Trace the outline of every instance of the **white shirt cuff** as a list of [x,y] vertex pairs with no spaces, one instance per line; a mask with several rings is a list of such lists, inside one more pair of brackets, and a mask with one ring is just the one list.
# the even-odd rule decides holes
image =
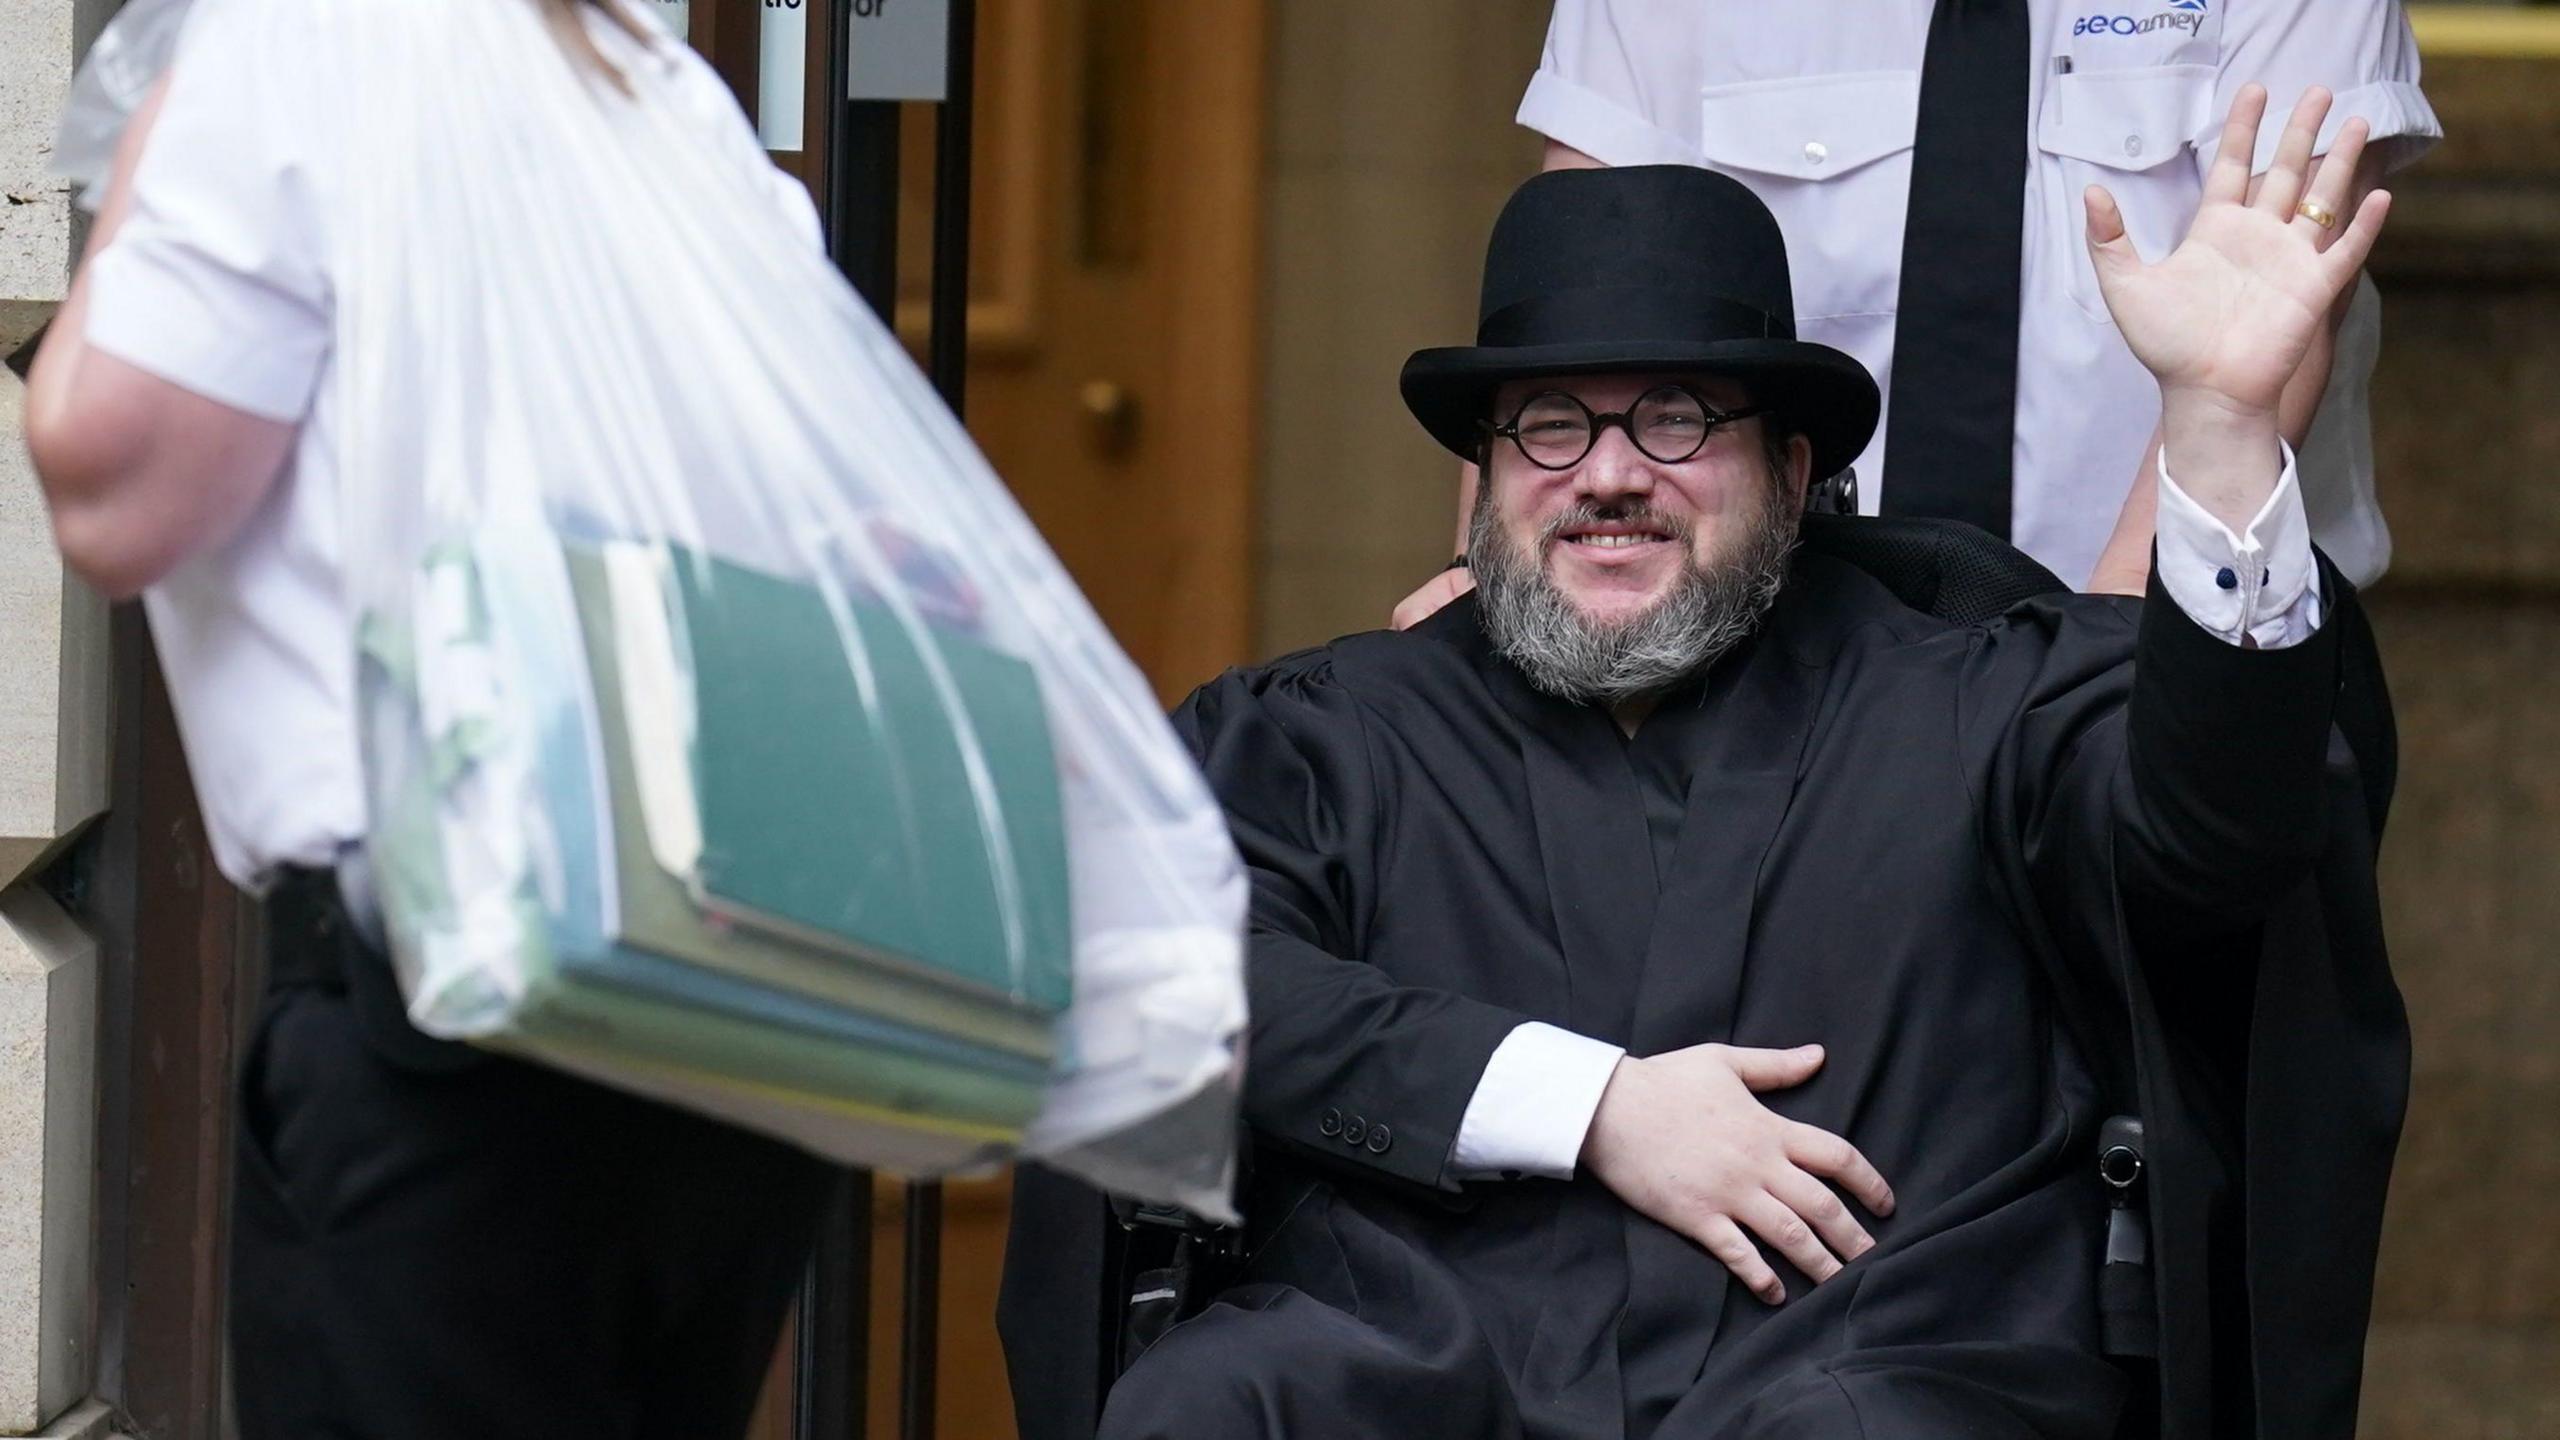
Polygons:
[[1600,1099],[1625,1050],[1539,1021],[1518,1025],[1494,1050],[1464,1113],[1452,1153],[1452,1169],[1462,1177],[1515,1179],[1527,1176],[1568,1180],[1572,1175]]
[[2276,487],[2243,534],[2238,536],[2173,482],[2165,449],[2158,466],[2159,500],[2155,534],[2156,562],[2164,588],[2190,619],[2227,642],[2276,649],[2299,643],[2315,632],[2321,622],[2316,568],[2293,450],[2281,442],[2282,468]]
[[1701,165],[1705,159],[1696,145],[1657,126],[1606,97],[1544,67],[1534,74],[1515,117],[1517,123],[1613,167],[1649,164]]

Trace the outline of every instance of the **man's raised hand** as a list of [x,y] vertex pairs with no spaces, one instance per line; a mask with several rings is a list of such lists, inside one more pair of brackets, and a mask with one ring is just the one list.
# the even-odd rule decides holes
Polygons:
[[1783,1301],[1783,1285],[1743,1231],[1755,1233],[1818,1284],[1875,1243],[1832,1187],[1835,1183],[1877,1216],[1890,1215],[1894,1201],[1884,1180],[1850,1142],[1813,1126],[1784,1119],[1761,1105],[1753,1092],[1791,1088],[1810,1079],[1824,1061],[1819,1045],[1776,1051],[1707,1044],[1619,1063],[1605,1090],[1582,1149],[1582,1164],[1630,1207],[1703,1246],[1764,1302]]
[[2131,244],[2115,199],[2099,185],[2085,192],[2088,241],[2104,299],[2130,349],[2161,383],[2165,407],[2194,398],[2240,414],[2273,416],[2285,385],[2322,333],[2326,314],[2357,276],[2381,230],[2391,202],[2387,191],[2374,190],[2351,215],[2343,213],[2369,130],[2360,118],[2346,122],[2315,177],[2305,185],[2319,129],[2330,108],[2330,93],[2316,87],[2304,93],[2281,136],[2271,165],[2254,198],[2249,194],[2252,160],[2268,94],[2252,84],[2234,100],[2191,227],[2183,243],[2156,263],[2145,265]]

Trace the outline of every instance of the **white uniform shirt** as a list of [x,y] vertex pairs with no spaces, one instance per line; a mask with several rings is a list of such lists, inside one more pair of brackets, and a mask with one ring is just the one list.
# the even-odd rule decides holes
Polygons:
[[[331,284],[321,258],[333,191],[307,76],[319,62],[288,5],[200,0],[162,112],[136,169],[132,213],[92,266],[87,338],[96,348],[187,389],[249,413],[302,424],[291,462],[257,512],[224,548],[194,557],[144,596],[219,869],[235,883],[256,891],[284,864],[326,866],[365,831],[354,703],[353,619],[340,581],[341,515],[351,478],[334,473]],[[696,54],[664,40],[646,52],[599,15],[589,29],[618,66],[664,66],[676,93],[710,125],[734,133],[739,161],[770,176],[774,195],[816,241],[817,214],[802,187],[773,169],[726,88]]]
[[[2319,149],[2349,117],[2364,117],[2393,167],[2415,158],[2442,132],[2418,85],[2418,51],[2397,0],[2031,0],[2027,182],[2011,539],[2073,585],[2087,581],[2115,521],[2158,418],[2157,387],[2115,333],[2083,241],[2082,190],[2101,183],[2118,199],[2138,251],[2156,261],[2186,233],[2231,98],[2253,80],[2272,94],[2254,162],[2263,169],[2296,97],[2315,82],[2337,93]],[[1517,113],[1520,123],[1611,165],[1682,163],[1712,167],[1745,182],[1773,209],[1788,243],[1800,337],[1839,348],[1862,361],[1888,390],[1919,81],[1934,0],[1830,0],[1807,4],[1748,4],[1735,0],[1557,0],[1541,65]],[[2366,389],[2378,348],[2379,299],[2367,281],[2352,302],[2318,418],[2302,452],[2302,485],[2316,541],[2353,581],[2368,582],[2388,565],[2389,538],[2374,497]],[[1891,474],[1883,424],[1858,464],[1862,505],[1872,513]]]

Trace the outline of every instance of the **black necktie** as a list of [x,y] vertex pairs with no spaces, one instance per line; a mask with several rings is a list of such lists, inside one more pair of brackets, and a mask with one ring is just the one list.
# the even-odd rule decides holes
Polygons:
[[1889,397],[1883,513],[1963,519],[2005,538],[2010,530],[2030,54],[2027,0],[1938,0],[1930,26],[1921,80]]

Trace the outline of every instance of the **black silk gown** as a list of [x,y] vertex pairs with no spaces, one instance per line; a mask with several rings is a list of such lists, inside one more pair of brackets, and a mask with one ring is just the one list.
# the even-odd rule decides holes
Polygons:
[[[1805,554],[1762,632],[1624,736],[1604,711],[1540,695],[1488,645],[1471,600],[1404,634],[1367,634],[1219,678],[1176,716],[1224,804],[1253,881],[1247,1116],[1257,1146],[1244,1273],[1200,1316],[1174,1329],[1114,1386],[1103,1435],[1691,1437],[2112,1435],[2129,1381],[2100,1354],[2098,1278],[2107,1206],[2095,1170],[2097,1127],[2137,1075],[2170,1178],[2158,1198],[2163,1291],[2188,1297],[2164,1340],[2174,1368],[2251,1327],[2244,1311],[2204,1300],[2208,1251],[2236,1253],[2238,1146],[2264,934],[2325,912],[2302,899],[2365,818],[2333,719],[2345,593],[2306,644],[2248,652],[2198,630],[2173,604],[2058,595],[1970,629],[1923,617],[1846,564]],[[1627,1209],[1596,1182],[1462,1177],[1450,1165],[1459,1120],[1497,1043],[1533,1019],[1652,1054],[1706,1042],[1827,1048],[1812,1082],[1761,1097],[1775,1112],[1851,1138],[1894,1187],[1896,1213],[1863,1220],[1879,1245],[1818,1288],[1772,1254],[1789,1299],[1767,1307],[1694,1244]],[[2406,1066],[2382,1026],[2348,1062],[2388,1092]],[[1031,1431],[1020,1304],[1044,1285],[1017,1273],[1007,1293],[1018,1393]],[[2387,1166],[2396,1099],[2346,1127]],[[2346,845],[2344,889],[2370,895],[2370,837]],[[2345,1238],[2369,1292],[2371,1236]],[[2225,1372],[2183,1402],[2201,1418]]]

